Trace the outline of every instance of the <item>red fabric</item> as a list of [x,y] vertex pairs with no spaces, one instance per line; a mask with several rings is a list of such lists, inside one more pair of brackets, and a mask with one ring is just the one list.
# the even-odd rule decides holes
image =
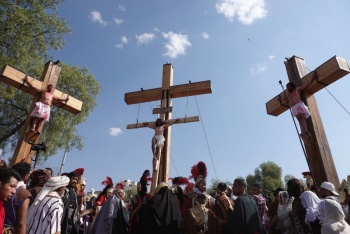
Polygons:
[[3,231],[4,222],[5,218],[5,210],[3,206],[3,202],[0,202],[0,233],[4,232]]
[[101,195],[100,197],[96,202],[96,203],[98,206],[102,206],[102,205],[106,200],[106,199],[105,195]]

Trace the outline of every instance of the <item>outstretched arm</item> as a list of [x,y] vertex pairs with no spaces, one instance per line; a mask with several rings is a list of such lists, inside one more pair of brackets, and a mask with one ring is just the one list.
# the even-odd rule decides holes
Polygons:
[[168,123],[164,125],[164,128],[166,128],[174,124],[174,123],[178,123],[180,120],[178,118],[176,119],[171,123],[168,124]]
[[34,89],[36,92],[41,92],[42,90],[37,88],[32,85],[31,80],[30,82],[27,76],[24,78],[24,82],[26,82],[30,88]]
[[143,125],[144,127],[148,127],[152,129],[156,129],[155,128],[154,126],[149,124],[150,123],[144,122]]
[[308,87],[310,86],[313,81],[314,80],[318,77],[317,76],[316,70],[315,70],[312,77],[309,81],[310,82],[306,84],[298,87],[297,90],[299,92],[303,91],[304,90]]

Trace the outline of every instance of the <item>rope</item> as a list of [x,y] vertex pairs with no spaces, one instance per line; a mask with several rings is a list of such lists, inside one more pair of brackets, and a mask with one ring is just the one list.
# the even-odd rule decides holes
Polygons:
[[205,137],[208,150],[211,160],[214,170],[214,171],[216,178],[217,179],[218,179],[215,167],[213,160],[212,154],[210,149],[207,137],[204,126],[203,122],[199,108],[198,102],[197,101],[196,96],[194,96],[195,98],[196,103],[198,112],[201,120],[200,122],[201,122],[202,127]]
[[325,88],[330,95],[334,98],[336,102],[338,102],[339,105],[346,111],[348,115],[350,115],[349,111],[341,104],[329,90],[325,87]]
[[[337,99],[327,88],[328,87],[324,87],[326,90],[334,99],[347,113],[349,116],[350,114],[350,113]],[[307,68],[307,69],[309,72],[311,71]],[[308,74],[307,77],[309,80]]]
[[179,176],[179,173],[178,172],[175,164],[172,157],[170,155],[171,161],[175,169],[177,176]]

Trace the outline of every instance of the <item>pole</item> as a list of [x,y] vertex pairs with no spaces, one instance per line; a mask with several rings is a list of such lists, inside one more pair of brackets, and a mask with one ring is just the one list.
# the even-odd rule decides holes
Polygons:
[[282,82],[280,79],[279,84],[280,84],[284,95],[287,101],[291,116],[293,120],[296,131],[298,135],[299,140],[302,147],[303,152],[307,163],[307,165],[311,174],[315,187],[317,187],[316,181],[313,174],[310,166],[309,163],[305,149],[301,139],[301,137],[294,118],[289,101],[289,100],[286,95],[285,90],[282,84]]
[[67,153],[67,149],[65,149],[64,154],[61,165],[60,170],[58,174],[59,175],[61,175],[62,171],[65,161],[65,160]]

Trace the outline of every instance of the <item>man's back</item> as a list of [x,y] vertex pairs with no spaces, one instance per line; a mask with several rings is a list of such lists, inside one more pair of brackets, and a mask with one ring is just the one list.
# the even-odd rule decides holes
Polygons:
[[258,233],[262,229],[259,216],[257,207],[255,201],[248,195],[243,194],[238,196],[238,197],[234,202],[234,211],[230,214],[228,218],[227,229],[230,233],[241,234],[249,234]]

